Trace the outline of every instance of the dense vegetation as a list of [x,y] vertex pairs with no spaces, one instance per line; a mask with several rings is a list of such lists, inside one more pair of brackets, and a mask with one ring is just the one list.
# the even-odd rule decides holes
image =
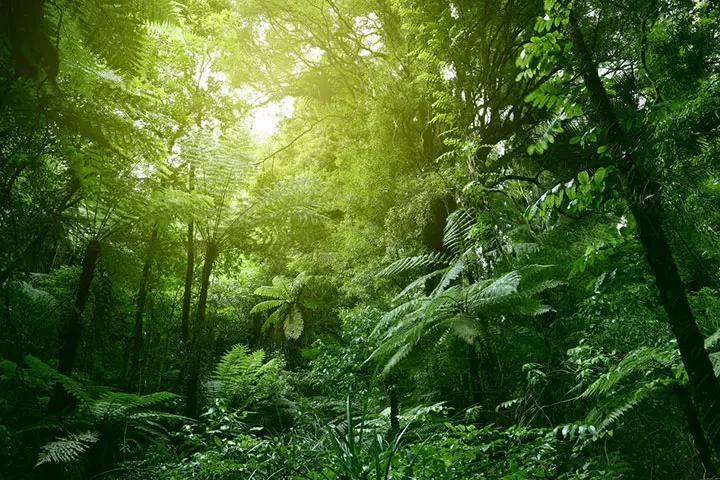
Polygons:
[[713,0],[255,0],[1,0],[0,19],[0,479],[505,479],[696,479],[716,476],[720,462],[720,3]]

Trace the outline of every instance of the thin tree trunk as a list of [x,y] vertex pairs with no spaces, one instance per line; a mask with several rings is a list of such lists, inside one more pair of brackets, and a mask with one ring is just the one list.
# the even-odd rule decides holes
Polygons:
[[[82,316],[89,296],[90,288],[94,275],[96,266],[101,250],[101,245],[98,239],[93,239],[88,242],[84,256],[78,290],[74,306],[71,311],[63,333],[63,343],[59,358],[58,372],[66,376],[71,376],[73,368],[77,355],[82,328]],[[55,413],[72,406],[73,399],[58,382],[49,403],[49,413]]]
[[156,224],[152,231],[147,254],[143,267],[136,301],[135,318],[132,349],[130,361],[130,372],[126,382],[127,387],[131,390],[137,389],[139,376],[139,365],[142,348],[143,338],[143,317],[147,294],[148,285],[155,246],[158,234],[158,228]]
[[182,309],[181,333],[183,343],[187,345],[189,338],[189,322],[191,302],[192,292],[192,282],[194,270],[194,259],[195,255],[194,248],[194,224],[192,220],[188,224],[188,232],[187,263],[185,279]]
[[192,347],[187,386],[186,390],[187,402],[186,409],[188,416],[194,416],[198,414],[199,400],[199,386],[202,361],[202,356],[204,337],[203,333],[206,331],[206,311],[209,286],[213,265],[218,255],[218,246],[214,241],[210,240],[207,244],[201,280],[201,287],[198,300],[197,317],[193,330]]
[[650,178],[640,162],[635,162],[632,156],[633,146],[629,144],[622,129],[616,112],[597,72],[597,68],[585,43],[575,17],[571,12],[568,28],[569,37],[581,68],[581,73],[591,99],[595,120],[601,125],[622,177],[624,193],[637,224],[640,242],[644,249],[672,330],[677,340],[682,360],[689,377],[692,394],[700,412],[702,425],[715,451],[720,453],[720,384],[715,376],[708,354],[704,347],[704,339],[698,328],[666,236],[661,227],[663,212],[659,197],[659,184]]

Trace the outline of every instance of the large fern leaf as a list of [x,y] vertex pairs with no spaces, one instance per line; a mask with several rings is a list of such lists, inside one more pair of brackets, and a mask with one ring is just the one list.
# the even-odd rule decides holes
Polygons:
[[36,465],[37,466],[47,463],[70,463],[77,460],[86,452],[91,448],[92,444],[99,440],[98,432],[88,431],[79,433],[72,433],[64,437],[59,438],[42,446]]

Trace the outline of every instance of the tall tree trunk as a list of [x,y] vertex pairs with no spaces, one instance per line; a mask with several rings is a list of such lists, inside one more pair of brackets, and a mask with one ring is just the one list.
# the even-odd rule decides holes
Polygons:
[[706,438],[698,417],[698,413],[693,403],[690,395],[685,386],[678,384],[674,384],[673,390],[681,406],[688,425],[688,430],[693,438],[694,443],[704,468],[707,477],[714,477],[717,471],[712,459],[711,449]]
[[[96,266],[101,250],[101,245],[98,239],[93,239],[88,242],[84,256],[78,290],[74,306],[71,311],[63,332],[63,343],[59,358],[58,370],[62,375],[71,376],[77,354],[82,328],[82,317],[90,291],[90,287],[94,276]],[[49,413],[55,413],[72,406],[73,399],[64,389],[61,384],[57,383],[49,403]]]
[[132,349],[130,360],[130,372],[126,381],[128,389],[133,390],[137,389],[139,384],[139,365],[142,348],[143,338],[143,317],[147,294],[148,285],[155,246],[158,234],[158,228],[156,224],[152,231],[147,254],[141,274],[140,282],[136,301],[135,318]]
[[187,252],[187,261],[182,308],[181,334],[183,343],[187,345],[189,338],[189,321],[192,292],[192,282],[194,270],[194,259],[195,255],[194,248],[194,223],[191,219],[188,224],[188,230],[187,237],[188,241]]
[[575,17],[571,12],[568,28],[568,34],[593,106],[593,117],[601,125],[622,177],[624,193],[637,224],[639,237],[660,294],[661,301],[668,317],[671,329],[677,340],[682,360],[689,377],[692,394],[701,415],[701,421],[708,437],[716,452],[720,453],[720,384],[715,376],[703,339],[688,301],[687,295],[668,241],[661,227],[663,211],[659,198],[659,184],[650,178],[642,163],[633,158],[633,146],[629,144],[621,126],[616,112],[598,74],[596,66],[588,49]]
[[[181,334],[183,343],[187,345],[189,338],[189,321],[191,301],[192,291],[192,281],[194,270],[194,259],[195,255],[194,244],[194,223],[192,219],[188,223],[187,246],[187,262],[182,309]],[[189,180],[189,189],[191,193],[194,189],[194,166],[190,164],[188,176]]]
[[204,347],[204,333],[206,329],[206,315],[207,299],[211,274],[214,263],[218,255],[218,245],[210,239],[207,243],[205,256],[201,280],[201,287],[198,300],[197,313],[197,318],[193,330],[192,346],[188,378],[186,391],[187,401],[186,409],[188,416],[194,416],[198,414],[199,401],[199,386],[202,362],[202,355]]

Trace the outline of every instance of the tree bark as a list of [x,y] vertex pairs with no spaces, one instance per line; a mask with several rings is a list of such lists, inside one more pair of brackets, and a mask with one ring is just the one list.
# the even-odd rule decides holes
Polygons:
[[[194,246],[194,223],[192,219],[188,223],[187,248],[187,263],[184,288],[181,323],[181,335],[183,343],[187,345],[189,338],[189,321],[191,301],[192,291],[192,281],[194,270],[194,259],[195,255]],[[191,163],[189,170],[188,176],[189,180],[189,189],[192,193],[194,189],[194,169]]]
[[[94,275],[96,266],[101,250],[101,245],[98,239],[93,239],[88,242],[84,256],[78,290],[74,306],[70,314],[63,333],[63,345],[60,353],[58,371],[65,376],[71,376],[77,354],[82,328],[82,316],[89,296],[90,288]],[[73,399],[64,389],[61,384],[57,383],[49,403],[49,413],[56,413],[72,406]]]
[[188,378],[186,392],[187,400],[186,411],[188,416],[196,416],[198,412],[199,402],[199,388],[202,359],[202,354],[204,338],[203,334],[206,328],[206,315],[207,299],[211,274],[214,263],[217,258],[219,252],[218,245],[210,239],[207,243],[202,275],[201,280],[201,287],[198,300],[197,317],[193,330],[192,346]]
[[603,130],[623,181],[623,193],[636,220],[640,242],[643,247],[673,333],[677,340],[682,360],[689,377],[692,395],[701,415],[701,421],[706,434],[716,452],[720,454],[720,384],[715,376],[703,339],[688,301],[687,295],[668,241],[660,223],[664,213],[659,197],[659,184],[651,178],[642,163],[633,158],[633,147],[627,139],[619,123],[619,119],[597,71],[597,67],[585,43],[576,18],[571,14],[567,29],[574,53],[580,65],[582,77],[586,85],[593,108],[592,114]]
[[693,403],[690,395],[685,386],[677,384],[674,384],[673,390],[685,416],[688,426],[688,430],[693,438],[694,443],[704,468],[707,477],[713,477],[717,474],[717,470],[712,460],[711,448],[706,438],[702,427],[698,418],[698,413]]
[[139,365],[142,348],[143,338],[143,317],[147,294],[148,285],[155,246],[158,234],[158,228],[156,224],[152,231],[147,254],[142,270],[136,302],[135,318],[132,349],[130,361],[130,372],[126,381],[127,389],[132,390],[138,389],[139,384]]

